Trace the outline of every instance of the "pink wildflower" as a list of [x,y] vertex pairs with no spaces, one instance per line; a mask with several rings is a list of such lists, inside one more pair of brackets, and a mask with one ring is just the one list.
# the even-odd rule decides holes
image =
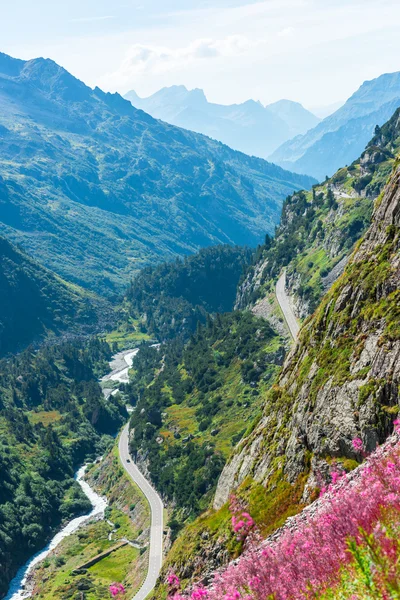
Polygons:
[[[192,600],[261,600],[271,598],[278,600],[294,600],[315,598],[315,590],[322,591],[337,582],[341,572],[341,568],[353,560],[347,540],[354,540],[355,544],[363,543],[366,536],[373,536],[378,550],[389,564],[395,564],[399,553],[400,544],[382,525],[382,516],[400,511],[400,442],[388,451],[381,447],[368,459],[365,466],[358,470],[356,475],[343,476],[343,484],[335,488],[335,493],[328,492],[318,501],[315,511],[307,514],[304,520],[300,517],[275,539],[260,546],[255,535],[248,535],[249,542],[243,555],[215,577],[212,586],[207,589],[209,596],[192,596]],[[247,531],[247,527],[253,525],[253,521],[242,505],[235,501],[232,523],[235,528],[239,525],[239,535]],[[385,581],[379,582],[380,572],[371,569],[383,600],[392,597],[384,590]],[[361,440],[355,440],[354,448],[358,451],[363,448]],[[338,474],[332,477],[333,483],[342,477]],[[387,578],[396,577],[389,568]]]
[[168,584],[169,587],[172,588],[178,589],[180,586],[180,581],[176,574],[172,572],[170,572],[167,577],[166,580]]
[[361,439],[360,438],[356,438],[352,440],[352,445],[353,447],[356,452],[362,452],[363,448],[363,443]]
[[109,590],[113,598],[118,596],[126,593],[126,591],[123,585],[119,583],[113,583],[109,586]]
[[202,587],[199,587],[194,590],[191,595],[191,600],[202,600],[207,598],[208,597],[208,593],[206,589]]
[[261,580],[258,576],[254,576],[250,579],[249,584],[250,589],[255,590],[257,590],[261,582]]
[[238,539],[242,539],[246,538],[255,524],[253,519],[248,512],[241,512],[239,519],[233,514],[231,519],[232,525],[234,532],[239,534]]

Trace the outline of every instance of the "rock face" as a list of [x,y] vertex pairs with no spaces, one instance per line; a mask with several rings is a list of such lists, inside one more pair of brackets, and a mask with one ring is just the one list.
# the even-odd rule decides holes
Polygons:
[[270,320],[273,327],[279,326],[273,318],[277,313],[270,310],[266,299],[271,300],[276,282],[282,270],[286,269],[286,292],[291,297],[294,310],[298,318],[304,319],[316,310],[323,296],[343,272],[355,245],[371,224],[373,201],[381,194],[395,164],[395,158],[400,150],[400,108],[382,128],[378,128],[359,159],[352,164],[339,170],[334,176],[320,185],[314,186],[312,192],[299,191],[287,198],[283,206],[281,221],[274,239],[266,238],[265,244],[257,250],[257,256],[238,290],[236,308],[249,308],[258,314]]
[[[398,163],[383,195],[376,203],[371,226],[347,265],[344,273],[325,297],[315,315],[305,323],[296,346],[288,356],[278,383],[271,391],[267,399],[262,417],[252,433],[240,443],[221,474],[214,503],[216,509],[226,502],[231,491],[249,476],[266,485],[277,470],[292,484],[305,472],[311,485],[314,479],[317,463],[319,474],[332,457],[340,460],[357,458],[351,443],[355,437],[361,437],[367,449],[372,450],[391,433],[393,420],[399,409],[400,354],[400,169]],[[311,486],[305,485],[305,501]]]

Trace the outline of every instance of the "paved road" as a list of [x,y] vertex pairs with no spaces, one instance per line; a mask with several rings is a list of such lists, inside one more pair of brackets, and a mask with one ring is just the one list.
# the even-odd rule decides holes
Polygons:
[[[154,588],[156,584],[162,564],[163,552],[163,504],[161,499],[158,494],[138,469],[129,453],[129,424],[127,424],[122,431],[119,441],[119,455],[123,466],[136,485],[140,488],[150,505],[151,515],[150,542],[148,571],[144,583],[132,600],[144,600]],[[123,352],[114,356],[113,360],[110,364],[112,370],[110,374],[103,378],[103,381],[109,380],[116,381],[123,383],[129,381],[129,369],[132,365],[133,358],[138,353],[139,349],[135,349]],[[109,392],[112,390],[103,390],[103,392]]]
[[[145,580],[142,586],[132,600],[144,600],[153,589],[156,584],[162,564],[163,550],[163,504],[161,498],[135,465],[129,453],[128,440],[128,431],[129,425],[126,425],[122,432],[119,442],[119,453],[121,461],[125,469],[134,482],[142,491],[146,497],[149,503],[151,511],[151,521],[150,540],[149,563],[148,572]],[[130,462],[126,462],[129,458]]]
[[290,300],[285,291],[286,274],[285,270],[278,280],[276,286],[276,297],[284,316],[286,322],[293,340],[296,340],[300,329],[299,325],[290,303]]

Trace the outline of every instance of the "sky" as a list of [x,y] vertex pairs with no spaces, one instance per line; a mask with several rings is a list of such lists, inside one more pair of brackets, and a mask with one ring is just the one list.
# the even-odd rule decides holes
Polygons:
[[186,85],[189,89],[202,88],[210,101],[226,104],[237,103],[252,98],[266,104],[285,98],[295,100],[310,108],[332,104],[346,99],[365,81],[386,72],[400,71],[400,2],[396,0],[172,0],[12,0],[1,0],[0,51],[25,59],[41,56],[51,58],[90,86],[123,93],[133,89],[142,97],[152,94],[162,87],[177,84]]

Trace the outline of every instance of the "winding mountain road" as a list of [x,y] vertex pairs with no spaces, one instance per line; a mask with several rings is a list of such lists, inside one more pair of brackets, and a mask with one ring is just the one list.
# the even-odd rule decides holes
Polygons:
[[141,490],[145,496],[150,506],[151,514],[150,543],[148,572],[145,581],[140,589],[133,598],[133,600],[144,600],[155,587],[162,566],[163,550],[163,504],[161,499],[158,494],[147,480],[142,474],[134,463],[129,453],[129,424],[127,424],[122,431],[119,442],[119,455],[124,468],[133,481]]
[[285,290],[286,276],[286,272],[284,271],[278,280],[276,286],[276,297],[285,319],[287,325],[291,335],[294,341],[296,341],[300,328],[293,310],[290,303],[290,299]]
[[[161,498],[149,482],[143,475],[135,464],[129,452],[129,422],[122,431],[119,441],[119,452],[120,460],[124,468],[132,480],[141,490],[149,503],[151,514],[149,559],[148,570],[145,580],[141,587],[132,600],[144,600],[155,587],[162,566],[163,552],[163,512],[164,508]],[[112,371],[102,381],[114,381],[125,383],[129,380],[129,369],[132,365],[133,358],[139,352],[139,348],[133,350],[122,352],[115,356],[110,364]],[[112,392],[108,389],[102,389],[107,398]]]

